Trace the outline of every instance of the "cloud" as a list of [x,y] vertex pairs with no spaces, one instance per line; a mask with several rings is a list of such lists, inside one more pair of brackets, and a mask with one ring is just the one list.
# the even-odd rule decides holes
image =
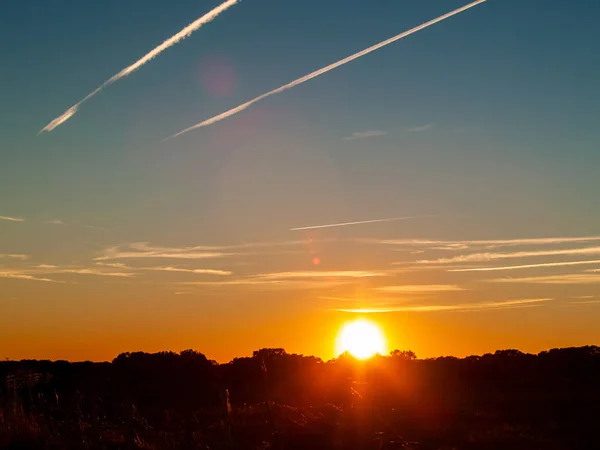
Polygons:
[[354,297],[342,297],[324,296],[320,296],[317,298],[325,300],[331,300],[349,302],[357,302],[361,301],[361,299]]
[[558,284],[562,285],[571,284],[580,284],[584,285],[591,284],[600,284],[600,275],[590,274],[566,274],[562,275],[543,276],[535,277],[505,278],[486,280],[486,282],[505,283],[521,283],[544,284]]
[[561,237],[539,238],[500,239],[478,240],[443,240],[421,239],[407,239],[381,240],[377,242],[382,244],[404,246],[415,246],[432,247],[438,249],[452,250],[453,249],[459,250],[471,247],[486,247],[490,248],[510,246],[543,245],[549,245],[600,241],[600,236],[587,236],[583,237]]
[[227,111],[183,130],[171,136],[165,140],[173,138],[198,128],[208,126],[238,113],[246,109],[255,103],[267,97],[283,92],[296,86],[328,72],[336,68],[361,57],[378,49],[388,45],[407,36],[464,11],[484,2],[485,0],[478,0],[411,29],[381,42],[336,62],[297,79],[276,89],[263,94],[249,101]]
[[387,222],[405,220],[436,216],[434,215],[425,215],[421,216],[411,216],[392,218],[379,219],[360,221],[341,223],[321,225],[308,226],[293,228],[289,231],[295,231],[304,230],[325,228],[346,226],[353,225],[367,224],[372,223]]
[[454,241],[437,240],[423,239],[385,239],[381,240],[374,240],[373,243],[377,243],[389,245],[408,246],[419,246],[444,245],[454,245]]
[[444,258],[433,260],[423,260],[417,262],[419,263],[428,264],[432,263],[443,264],[448,264],[466,262],[478,262],[502,259],[520,258],[546,256],[573,255],[595,255],[600,254],[600,247],[586,247],[588,248],[566,249],[545,250],[535,251],[526,251],[506,253],[493,253],[489,252],[485,253],[478,253],[458,256],[450,258]]
[[107,267],[110,267],[128,270],[142,270],[147,271],[170,272],[177,272],[199,274],[215,275],[224,276],[232,275],[232,272],[224,270],[210,269],[199,268],[195,269],[174,267],[167,266],[151,267],[138,267],[128,266],[124,264],[120,263],[109,263],[97,262],[96,264]]
[[600,273],[600,269],[587,269],[586,272],[596,273]]
[[106,87],[123,78],[129,75],[170,47],[189,36],[204,25],[210,22],[220,14],[239,2],[239,0],[228,0],[223,3],[187,26],[155,48],[134,63],[119,72],[106,81],[99,87],[93,91],[58,117],[54,119],[39,132],[51,131],[65,122],[75,114],[81,105]]
[[338,309],[336,311],[354,313],[378,313],[401,312],[463,312],[507,309],[540,306],[541,303],[551,301],[551,298],[540,298],[536,299],[521,299],[496,302],[476,303],[449,305],[406,305],[393,307],[373,308],[344,308]]
[[[442,271],[447,272],[449,266],[446,264],[436,264],[429,265],[419,264],[415,264],[412,262],[393,262],[390,264],[394,266],[394,268],[387,271],[390,274],[398,274],[419,272],[432,271]],[[474,266],[470,265],[455,265],[452,267],[459,268],[470,268]]]
[[110,272],[94,268],[70,267],[62,267],[54,265],[42,264],[37,266],[15,269],[8,269],[0,272],[0,277],[13,278],[18,278],[32,280],[63,283],[63,281],[52,280],[47,278],[40,278],[36,275],[47,275],[52,274],[56,275],[61,274],[68,274],[89,275],[113,277],[131,277],[136,275],[135,273],[127,272]]
[[253,277],[268,280],[293,279],[300,278],[357,278],[374,277],[385,276],[385,273],[366,271],[299,271],[297,272],[287,272],[269,273],[256,275]]
[[596,304],[600,303],[600,300],[591,300],[587,301],[573,301],[568,304],[575,304],[579,305],[586,304]]
[[413,294],[428,293],[443,292],[458,291],[462,291],[466,289],[456,285],[401,285],[399,286],[384,286],[376,288],[377,290],[381,291],[397,293],[409,293]]
[[108,263],[98,262],[95,264],[104,266],[109,267],[124,269],[129,269],[133,270],[136,268],[128,266],[122,263]]
[[[94,260],[97,261],[122,258],[162,258],[191,259],[214,258],[230,256],[234,256],[238,253],[230,253],[225,251],[236,250],[244,250],[258,248],[266,248],[284,246],[288,246],[305,245],[313,240],[294,240],[290,241],[264,242],[245,243],[228,245],[200,245],[180,247],[170,247],[154,246],[147,242],[136,242],[110,247],[104,250],[104,254]],[[330,239],[328,240],[321,240],[318,242],[331,242],[334,240]]]
[[65,283],[64,281],[60,281],[47,278],[39,277],[16,271],[8,270],[9,271],[0,270],[0,278],[17,279],[46,282],[55,283]]
[[424,132],[430,130],[434,127],[434,124],[433,123],[429,123],[421,126],[418,126],[407,129],[406,131],[411,132]]
[[349,136],[344,137],[343,139],[346,140],[350,140],[361,139],[378,136],[385,135],[388,133],[386,131],[378,130],[366,130],[368,131],[354,132]]
[[182,285],[199,286],[213,286],[217,287],[236,286],[268,285],[272,285],[283,284],[283,280],[267,280],[251,278],[240,278],[240,279],[221,281],[193,281],[183,282],[177,283]]
[[124,251],[119,246],[110,248],[105,250],[104,254],[94,259],[96,261],[120,259],[148,258],[159,259],[205,259],[218,258],[232,256],[232,253],[228,253],[209,251],[201,251],[203,252],[192,251],[198,247],[178,248],[172,248],[150,247],[145,243],[132,243],[125,246],[128,250]]
[[199,274],[216,275],[223,276],[227,276],[232,274],[232,272],[223,270],[207,269],[191,269],[172,267],[149,267],[141,269],[143,270],[159,271],[172,272],[179,272]]
[[16,217],[4,216],[0,216],[0,220],[10,221],[15,222],[24,222],[25,220],[26,219]]
[[50,274],[59,275],[71,274],[76,275],[86,275],[106,277],[130,278],[139,275],[140,271],[172,272],[224,276],[231,275],[231,272],[223,270],[209,269],[183,268],[166,266],[152,267],[133,267],[118,263],[112,263],[96,262],[100,267],[93,267],[61,266],[45,264],[41,264],[24,268],[4,270],[0,272],[0,276],[13,278],[34,279],[38,279],[42,281],[48,281],[48,279],[39,279],[36,275],[46,275]]
[[21,260],[25,260],[29,258],[29,256],[28,255],[20,254],[0,254],[0,258],[14,259]]
[[[600,264],[600,260],[587,260],[583,261],[573,261],[559,262],[545,263],[522,265],[511,266],[489,267],[464,268],[462,269],[451,269],[447,272],[462,272],[485,271],[499,271],[512,270],[534,268],[551,267],[570,266],[577,265]],[[589,269],[588,272],[600,271],[600,269]]]
[[64,224],[64,222],[60,220],[56,219],[52,220],[47,220],[42,222],[42,223],[47,224],[60,225]]
[[80,269],[59,269],[51,273],[66,273],[70,274],[91,275],[99,276],[116,277],[132,277],[136,275],[135,273],[127,272],[109,272],[86,268]]
[[[243,255],[251,255],[256,253],[244,252],[240,254],[239,250],[263,249],[276,247],[295,246],[305,246],[308,244],[314,244],[316,241],[312,239],[297,240],[268,242],[259,242],[224,245],[201,245],[178,247],[171,247],[155,246],[151,245],[147,242],[136,242],[118,245],[107,248],[103,251],[101,255],[97,256],[93,261],[103,261],[119,259],[151,258],[162,259],[203,259],[222,258]],[[337,239],[320,239],[318,243],[333,242],[337,242]],[[277,254],[287,253],[277,249]],[[266,251],[259,254],[271,254]],[[231,251],[236,249],[236,253]]]
[[279,289],[311,289],[316,288],[320,289],[330,287],[342,285],[349,282],[353,279],[371,277],[384,276],[384,274],[378,272],[360,271],[299,271],[295,272],[287,272],[265,273],[232,280],[220,281],[200,281],[184,282],[178,283],[184,285],[222,287],[240,286]]
[[247,289],[253,288],[257,288],[261,290],[298,290],[317,289],[321,290],[333,287],[337,287],[348,284],[350,279],[346,278],[326,279],[327,278],[303,279],[265,279],[248,277],[233,280],[219,281],[200,281],[178,282],[179,285],[212,287],[217,288],[223,288],[241,286]]
[[234,254],[228,253],[200,252],[178,253],[143,252],[122,252],[111,255],[105,255],[94,259],[97,260],[122,259],[135,258],[155,258],[178,259],[204,259],[217,258],[231,256]]

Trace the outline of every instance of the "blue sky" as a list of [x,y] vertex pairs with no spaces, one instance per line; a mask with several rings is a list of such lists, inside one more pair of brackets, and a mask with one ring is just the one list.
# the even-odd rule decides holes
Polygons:
[[[242,1],[126,78],[110,86],[81,106],[77,114],[53,131],[37,135],[41,128],[107,79],[220,3],[213,1],[157,1],[51,2],[33,0],[3,4],[0,20],[0,216],[26,219],[22,222],[0,220],[0,254],[25,254],[28,260],[0,261],[0,270],[29,270],[27,264],[63,265],[82,269],[115,246],[138,242],[171,249],[202,245],[228,246],[251,242],[283,242],[303,237],[288,231],[292,227],[388,217],[439,214],[433,218],[333,230],[310,235],[311,239],[423,239],[466,240],[596,236],[600,225],[598,166],[600,59],[596,49],[600,34],[595,22],[600,8],[595,2],[491,0],[276,96],[270,97],[233,117],[163,143],[161,139],[464,4],[455,0]],[[29,287],[35,280],[0,278],[8,293],[0,301],[27,298],[35,308],[37,289],[59,289],[55,295],[73,302],[82,295],[79,285]],[[378,270],[394,262],[387,249],[382,253],[356,249],[351,254],[365,259],[364,270]],[[272,267],[255,253],[254,272],[299,270],[303,263],[282,255]],[[494,287],[493,300],[540,297],[530,286]],[[143,299],[149,288],[135,278],[109,292],[116,298],[134,292]],[[337,262],[326,269],[342,270],[342,244],[331,250]],[[571,296],[587,296],[594,286],[578,282]],[[77,280],[94,291],[106,279]],[[541,297],[570,296],[563,285]],[[425,277],[430,284],[445,279],[447,273]],[[196,295],[209,297],[207,309],[219,302],[200,289]],[[172,294],[171,284],[182,280],[168,279],[160,287]],[[219,262],[217,269],[235,272],[235,266]],[[99,324],[98,333],[105,332],[109,323]],[[569,274],[584,268],[569,266]],[[110,306],[96,306],[106,313]]]

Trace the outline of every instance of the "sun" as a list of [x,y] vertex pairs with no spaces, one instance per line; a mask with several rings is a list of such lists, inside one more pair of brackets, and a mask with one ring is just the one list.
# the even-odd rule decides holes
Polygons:
[[338,355],[347,351],[357,359],[367,359],[378,353],[381,354],[386,354],[386,341],[382,332],[379,326],[373,322],[366,319],[359,319],[346,323],[341,329],[336,340],[336,354]]

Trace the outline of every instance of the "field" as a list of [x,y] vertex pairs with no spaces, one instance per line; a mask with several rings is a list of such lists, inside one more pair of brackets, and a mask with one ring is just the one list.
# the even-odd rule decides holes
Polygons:
[[461,359],[445,358],[419,360],[410,352],[395,352],[363,362],[346,355],[326,363],[314,357],[288,354],[281,349],[261,349],[248,358],[237,358],[227,364],[217,364],[198,352],[120,354],[112,363],[28,361],[0,363],[3,386],[0,395],[0,449],[413,449],[598,449],[597,425],[600,417],[600,347],[585,347],[553,350],[535,355],[509,350]]

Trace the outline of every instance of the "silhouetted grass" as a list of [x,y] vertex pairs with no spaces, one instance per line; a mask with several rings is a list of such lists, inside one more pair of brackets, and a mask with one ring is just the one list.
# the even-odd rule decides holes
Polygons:
[[[239,358],[228,364],[217,365],[197,353],[127,354],[108,364],[27,361],[0,363],[0,377],[6,381],[0,393],[0,449],[92,450],[133,449],[173,450],[200,449],[275,449],[297,450],[404,449],[459,450],[525,449],[572,450],[597,448],[596,428],[600,417],[600,355],[597,346],[578,349],[562,349],[531,356],[513,351],[462,359],[417,360],[413,354],[402,353],[361,363],[345,357],[326,363],[314,358],[290,355],[279,349],[262,349],[250,358]],[[226,388],[231,394],[231,404],[227,404]]]

